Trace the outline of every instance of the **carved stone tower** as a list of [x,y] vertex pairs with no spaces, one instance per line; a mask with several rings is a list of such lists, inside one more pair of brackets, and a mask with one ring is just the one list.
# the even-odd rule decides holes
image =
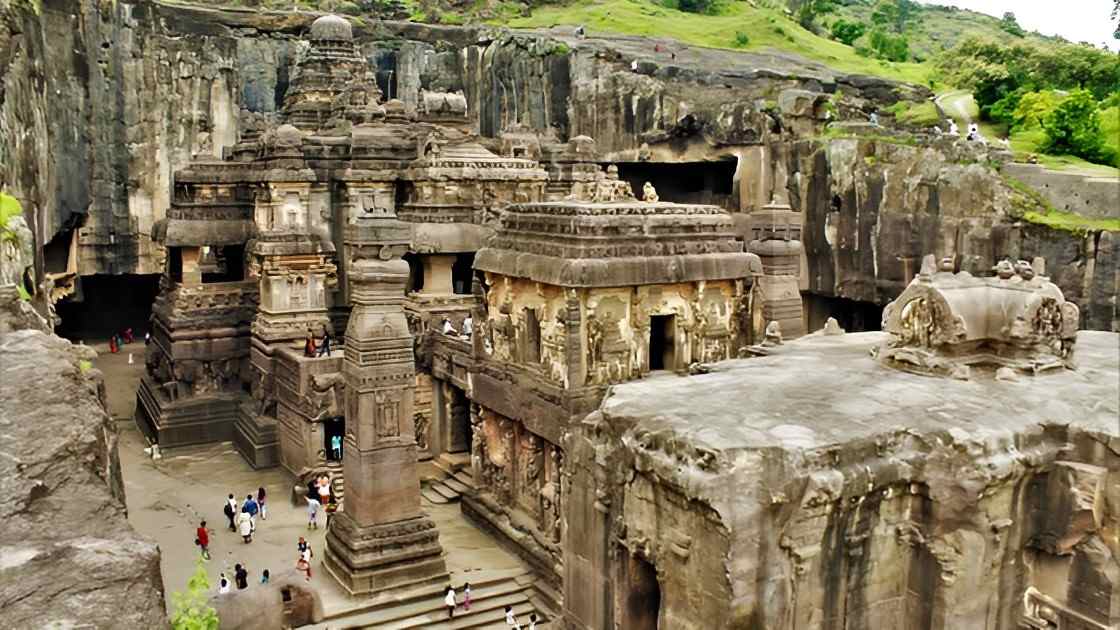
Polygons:
[[403,309],[404,289],[409,273],[408,264],[400,258],[408,248],[409,228],[389,210],[374,208],[347,225],[345,238],[350,260],[349,283],[352,310],[346,332],[343,374],[346,382],[346,428],[343,464],[347,488],[343,511],[334,517],[327,535],[326,568],[351,594],[366,594],[390,588],[445,579],[447,572],[434,522],[421,509],[413,412],[414,384],[413,344]]

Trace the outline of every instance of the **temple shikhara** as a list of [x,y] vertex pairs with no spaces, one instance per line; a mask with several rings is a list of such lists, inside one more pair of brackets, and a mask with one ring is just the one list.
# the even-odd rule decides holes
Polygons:
[[[170,177],[167,211],[150,225],[150,247],[164,253],[149,324],[112,341],[114,354],[66,359],[60,346],[0,327],[12,349],[55,357],[73,398],[104,416],[105,387],[73,385],[90,372],[130,402],[122,481],[114,433],[99,471],[115,496],[153,494],[150,505],[129,503],[133,525],[214,539],[200,570],[237,580],[243,564],[253,571],[250,587],[206,594],[225,628],[503,628],[507,618],[553,630],[873,630],[1115,630],[1120,627],[1120,350],[1116,332],[1084,329],[1093,290],[1062,292],[1070,261],[1023,254],[990,263],[920,236],[917,220],[898,229],[926,250],[894,261],[873,283],[813,260],[854,258],[894,218],[869,217],[866,197],[811,171],[826,159],[864,169],[907,148],[868,149],[854,141],[805,158],[840,98],[785,85],[750,112],[725,102],[720,124],[761,130],[712,140],[716,125],[704,128],[713,151],[737,148],[678,177],[665,156],[701,154],[680,126],[622,149],[565,126],[536,124],[531,111],[512,121],[474,110],[478,95],[429,77],[446,58],[430,53],[417,81],[394,78],[411,43],[373,49],[355,34],[356,21],[323,14],[285,41],[292,56],[274,107],[236,112],[236,132],[212,134]],[[0,240],[0,297],[12,303],[10,319],[49,330],[47,319],[18,297],[35,252],[19,247],[21,229]],[[198,554],[161,541],[159,550],[137,544],[155,574],[189,575]],[[846,299],[812,297],[821,288],[891,296],[837,319],[827,308]],[[44,387],[19,392],[21,414],[43,406],[53,377],[28,368]],[[267,505],[247,526],[220,512],[228,493],[236,506]],[[637,62],[616,80],[643,86],[668,77]],[[47,552],[6,547],[0,575]],[[496,99],[529,99],[510,82],[486,83]],[[907,173],[934,200],[936,179],[917,166]],[[668,112],[668,97],[642,111]],[[570,96],[568,116],[585,106]],[[222,476],[203,483],[210,465]]]

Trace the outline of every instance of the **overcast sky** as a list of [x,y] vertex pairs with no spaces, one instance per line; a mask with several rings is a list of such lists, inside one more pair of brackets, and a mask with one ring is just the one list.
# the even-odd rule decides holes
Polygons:
[[1109,19],[1114,0],[919,0],[926,4],[950,5],[992,15],[998,17],[1009,11],[1014,13],[1019,24],[1028,31],[1035,30],[1047,35],[1059,35],[1073,42],[1087,41],[1096,45],[1106,44],[1115,51],[1120,43],[1112,37],[1115,24]]

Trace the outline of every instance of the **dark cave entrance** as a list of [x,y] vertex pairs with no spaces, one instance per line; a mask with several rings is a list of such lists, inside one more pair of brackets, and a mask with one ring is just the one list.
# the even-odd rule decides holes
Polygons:
[[472,291],[474,252],[468,252],[466,253],[458,253],[452,267],[452,281],[453,293],[463,295],[469,295]]
[[636,197],[641,198],[645,182],[650,182],[656,190],[660,201],[716,205],[732,211],[738,211],[738,201],[733,197],[734,181],[737,163],[733,158],[716,161],[669,163],[643,162],[618,162],[619,178],[630,183]]
[[342,461],[343,453],[343,446],[345,431],[345,422],[343,417],[335,417],[323,420],[324,451],[325,450],[327,461]]
[[848,332],[880,331],[883,306],[870,302],[816,295],[811,293],[802,293],[805,320],[808,331],[816,331],[823,328],[828,317],[834,317],[842,328]]
[[448,425],[448,437],[445,450],[450,453],[469,452],[472,442],[472,429],[470,419],[470,402],[464,390],[449,384],[447,390],[449,397],[447,401]]
[[403,259],[408,263],[409,269],[409,277],[406,289],[406,293],[418,292],[422,290],[424,285],[424,279],[423,264],[419,256],[420,255],[411,252],[404,254]]
[[[657,630],[659,626],[659,619],[661,604],[661,592],[655,567],[643,558],[623,549],[621,556],[626,558],[622,583],[622,628],[629,630]],[[719,625],[713,623],[713,628]]]
[[149,329],[149,321],[154,300],[159,290],[160,274],[140,275],[113,275],[99,274],[77,278],[78,288],[73,296],[59,301],[56,307],[62,323],[56,329],[57,334],[72,341],[82,340],[87,342],[107,339],[113,334],[131,327],[135,337],[140,341]]
[[650,318],[649,369],[653,371],[675,368],[675,315],[657,315]]

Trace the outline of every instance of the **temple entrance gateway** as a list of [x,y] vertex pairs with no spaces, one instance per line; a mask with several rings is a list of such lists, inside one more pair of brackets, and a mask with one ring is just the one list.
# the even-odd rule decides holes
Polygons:
[[650,317],[649,370],[675,369],[675,339],[676,319],[675,315],[656,315]]
[[440,414],[443,416],[438,426],[442,428],[444,432],[442,439],[442,451],[450,453],[465,452],[470,451],[472,431],[470,420],[470,405],[466,393],[460,388],[449,383],[444,383],[442,390]]
[[631,553],[623,547],[622,551],[627,559],[625,563],[623,579],[626,587],[619,592],[625,593],[621,608],[622,618],[621,627],[630,630],[657,630],[659,621],[661,602],[661,593],[655,567],[643,558]]

